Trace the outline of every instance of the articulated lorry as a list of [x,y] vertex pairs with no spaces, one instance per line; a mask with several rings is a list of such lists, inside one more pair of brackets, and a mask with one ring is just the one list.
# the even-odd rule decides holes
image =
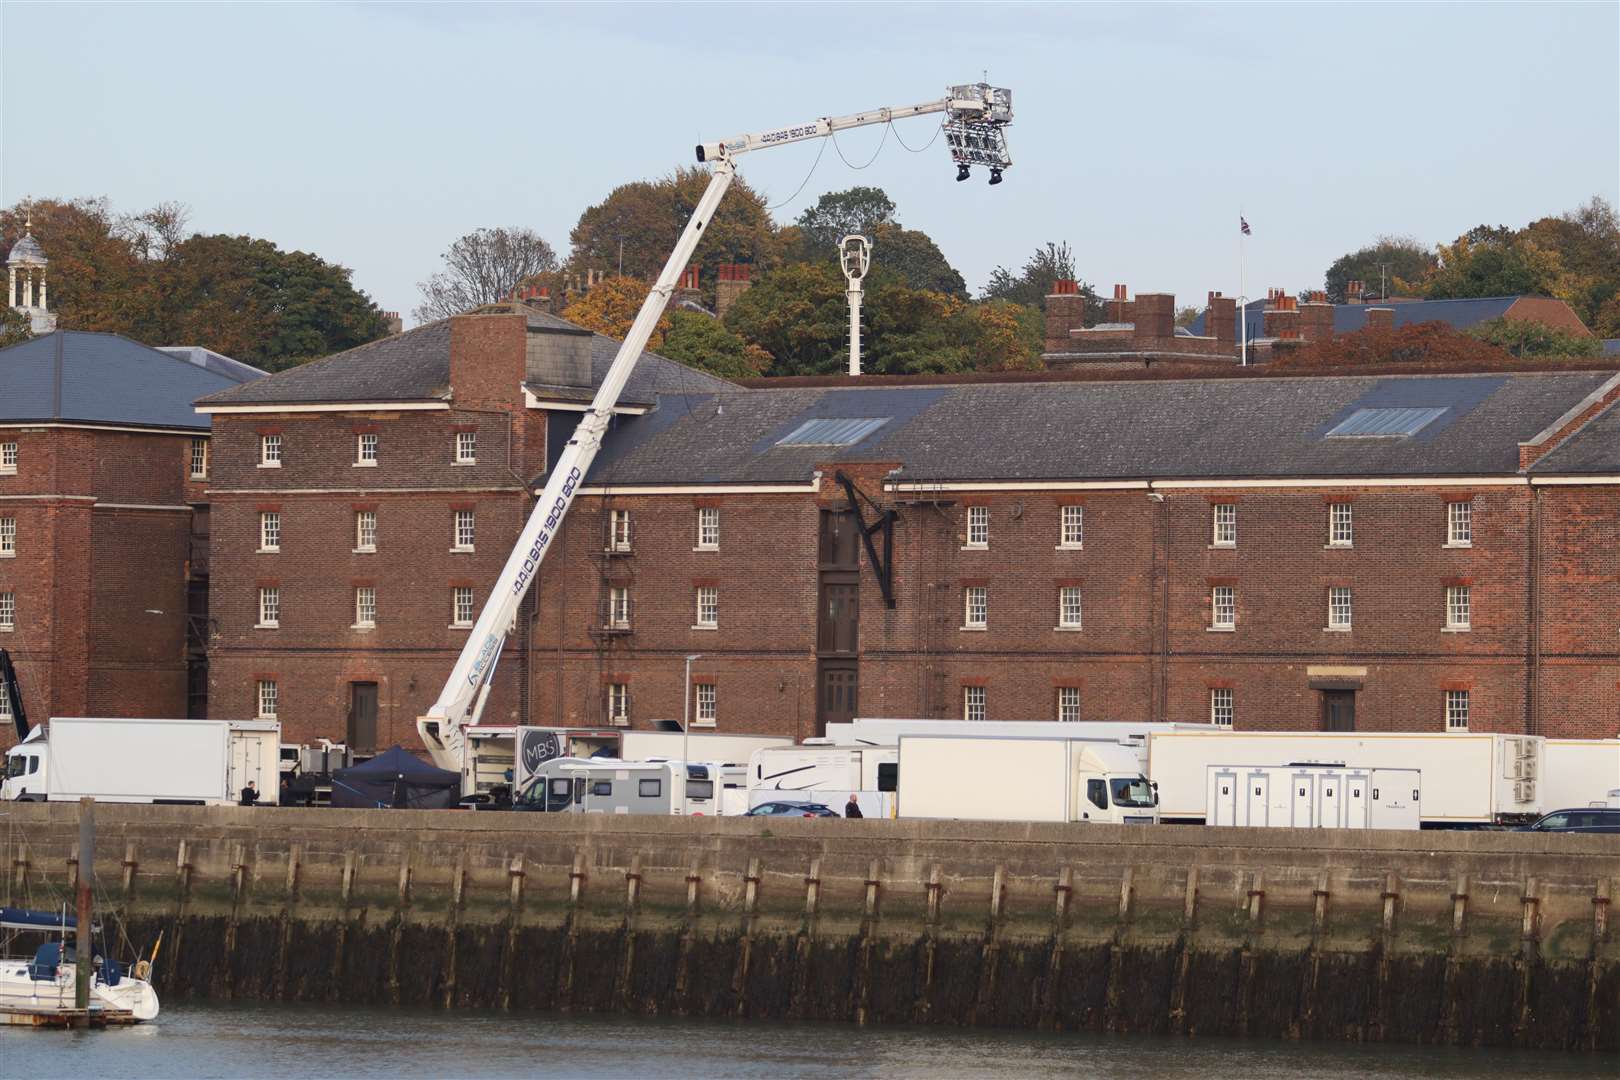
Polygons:
[[274,721],[246,721],[60,717],[35,730],[7,753],[6,777],[0,791],[5,799],[24,801],[74,801],[86,796],[105,802],[203,804],[234,804],[250,781],[258,788],[260,804],[276,804],[279,790],[280,726]]
[[1162,818],[1171,822],[1204,823],[1216,816],[1210,805],[1212,767],[1239,773],[1297,766],[1330,766],[1359,770],[1406,769],[1421,773],[1420,823],[1423,828],[1475,827],[1532,821],[1542,812],[1542,738],[1484,733],[1269,732],[1170,732],[1151,732],[1147,745],[1147,773],[1158,789]]
[[1620,746],[1620,739],[1567,739],[1547,738],[1544,742],[1543,786],[1543,806],[1545,811],[1596,806],[1620,805]]
[[899,740],[899,816],[909,818],[1138,824],[1156,824],[1160,819],[1156,792],[1139,767],[1136,750],[1107,740],[974,736],[902,735]]

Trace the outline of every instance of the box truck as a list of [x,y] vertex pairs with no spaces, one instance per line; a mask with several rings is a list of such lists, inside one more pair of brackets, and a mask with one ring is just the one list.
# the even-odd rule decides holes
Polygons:
[[22,800],[72,801],[88,796],[104,802],[219,804],[235,804],[250,781],[257,787],[261,804],[276,804],[279,790],[280,728],[278,722],[128,718],[83,718],[57,717],[8,752],[4,798]]
[[1140,769],[1135,751],[1111,742],[1074,739],[923,735],[901,735],[899,742],[899,816],[944,819],[1152,824],[1160,820],[1156,794]]
[[1361,769],[1324,765],[1305,765],[1248,767],[1209,765],[1206,804],[1211,809],[1207,824],[1222,826],[1368,829],[1420,829],[1421,773],[1415,769]]
[[899,750],[897,745],[869,746],[842,746],[819,743],[765,747],[757,750],[750,756],[747,775],[749,808],[771,801],[819,802],[840,810],[853,793],[865,817],[891,817],[895,815]]
[[1544,740],[1543,789],[1543,806],[1549,810],[1609,805],[1613,792],[1620,788],[1620,739],[1549,739]]
[[1163,820],[1202,823],[1209,818],[1209,767],[1214,766],[1255,769],[1299,765],[1329,765],[1359,769],[1409,768],[1420,771],[1423,779],[1420,817],[1423,828],[1472,827],[1533,821],[1542,810],[1542,740],[1538,737],[1482,733],[1248,732],[1189,733],[1153,732],[1148,737],[1148,776],[1158,787]]

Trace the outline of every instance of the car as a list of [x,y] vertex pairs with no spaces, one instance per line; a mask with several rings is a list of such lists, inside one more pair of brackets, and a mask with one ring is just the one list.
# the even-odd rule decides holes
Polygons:
[[1620,809],[1599,807],[1561,809],[1547,814],[1530,825],[1521,827],[1520,831],[1601,833],[1620,833]]
[[824,804],[803,802],[765,802],[747,811],[744,816],[759,817],[794,816],[811,818],[818,817],[842,817],[837,812]]

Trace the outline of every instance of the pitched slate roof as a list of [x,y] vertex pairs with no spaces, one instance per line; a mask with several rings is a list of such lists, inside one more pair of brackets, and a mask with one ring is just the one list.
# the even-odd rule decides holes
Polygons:
[[[714,395],[662,395],[656,412],[618,420],[587,481],[593,484],[805,483],[818,462],[898,461],[904,481],[930,482],[1513,474],[1518,471],[1518,443],[1533,437],[1607,379],[1610,372],[1434,376],[1368,376],[959,385],[891,388],[736,390]],[[1360,409],[1444,407],[1445,413],[1412,437],[1332,438],[1326,433]],[[814,418],[889,418],[853,446],[777,446],[779,439]]]
[[[1445,322],[1458,331],[1466,330],[1481,323],[1504,316],[1520,296],[1487,298],[1409,301],[1334,305],[1334,334],[1343,334],[1358,331],[1366,326],[1368,308],[1385,307],[1394,311],[1394,327],[1432,321]],[[1254,299],[1245,306],[1245,317],[1248,327],[1248,338],[1252,341],[1264,336],[1264,316],[1267,301]],[[1207,310],[1189,324],[1190,331],[1197,336],[1205,334]]]
[[0,350],[0,422],[73,422],[209,430],[209,420],[193,411],[192,403],[197,397],[237,386],[264,373],[232,360],[230,366],[196,364],[186,357],[172,355],[117,335],[69,330],[58,331]]
[[1530,471],[1536,474],[1620,474],[1620,403],[1616,401],[1536,462]]
[[[253,383],[199,400],[197,405],[306,404],[443,400],[449,392],[450,352],[450,320],[442,320],[280,372]],[[658,391],[716,391],[732,388],[734,384],[690,368],[648,351],[639,359],[621,398],[625,403],[651,405]],[[612,361],[620,342],[596,333],[591,345],[593,384],[599,384]],[[578,329],[574,324],[541,312],[530,312],[527,320],[531,327]],[[572,398],[589,402],[591,392],[569,387]]]

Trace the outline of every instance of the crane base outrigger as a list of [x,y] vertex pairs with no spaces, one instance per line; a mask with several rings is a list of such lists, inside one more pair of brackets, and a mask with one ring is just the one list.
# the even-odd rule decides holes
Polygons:
[[466,727],[476,724],[489,694],[493,671],[520,604],[526,594],[604,439],[614,406],[720,202],[735,177],[737,157],[744,153],[829,136],[839,131],[943,112],[946,141],[961,180],[973,164],[989,167],[993,185],[1011,164],[1003,129],[1012,122],[1011,91],[980,83],[951,86],[945,97],[915,105],[819,119],[801,124],[696,146],[697,161],[713,163],[713,176],[622,342],[590,406],[556,462],[549,479],[474,626],[436,703],[416,723],[427,750],[436,765],[461,772],[464,794],[471,794],[474,770],[466,758]]

